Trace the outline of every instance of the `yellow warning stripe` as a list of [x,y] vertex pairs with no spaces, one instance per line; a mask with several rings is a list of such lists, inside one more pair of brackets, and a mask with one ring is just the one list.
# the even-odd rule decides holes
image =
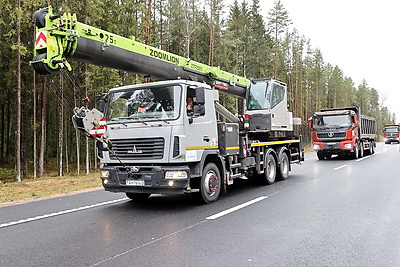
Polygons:
[[186,150],[191,150],[206,149],[216,149],[219,147],[217,146],[196,146],[192,147],[186,147]]
[[296,143],[300,143],[300,140],[287,140],[283,141],[277,141],[269,142],[255,143],[251,144],[251,147],[264,146],[279,144],[283,144]]

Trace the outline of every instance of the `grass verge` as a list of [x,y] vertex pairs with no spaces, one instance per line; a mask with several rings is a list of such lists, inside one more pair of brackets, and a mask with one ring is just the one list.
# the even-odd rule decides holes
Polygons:
[[89,175],[77,176],[47,177],[32,179],[23,179],[21,183],[11,182],[6,182],[0,183],[0,204],[11,204],[16,203],[22,200],[33,200],[47,197],[59,194],[71,193],[85,189],[101,187],[101,181],[99,177],[99,173],[95,172]]

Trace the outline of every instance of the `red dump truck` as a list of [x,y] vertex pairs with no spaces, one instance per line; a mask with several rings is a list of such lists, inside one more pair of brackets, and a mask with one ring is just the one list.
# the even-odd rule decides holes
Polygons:
[[312,117],[309,121],[309,126],[312,131],[313,148],[317,152],[317,156],[319,160],[330,159],[334,155],[343,156],[347,156],[351,158],[356,158],[363,157],[365,153],[369,154],[373,154],[376,146],[376,123],[375,118],[362,115],[359,107],[345,107],[341,108],[326,108],[314,113]]
[[390,144],[393,142],[395,142],[400,143],[400,125],[385,125],[383,128],[383,132],[385,144]]

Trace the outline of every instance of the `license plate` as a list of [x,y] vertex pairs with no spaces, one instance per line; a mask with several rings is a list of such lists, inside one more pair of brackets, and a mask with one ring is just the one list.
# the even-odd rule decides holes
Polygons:
[[145,186],[145,184],[144,180],[126,180],[126,185],[129,186]]

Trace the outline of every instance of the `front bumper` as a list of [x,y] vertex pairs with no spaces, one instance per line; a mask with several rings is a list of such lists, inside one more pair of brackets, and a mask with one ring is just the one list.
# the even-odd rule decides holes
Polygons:
[[[130,166],[126,167],[120,166],[108,166],[102,168],[101,171],[108,171],[108,177],[101,177],[103,186],[106,191],[114,192],[164,194],[180,194],[192,192],[190,185],[190,170],[188,166]],[[173,170],[187,171],[187,178],[183,179],[165,179],[165,171],[175,171]],[[127,184],[127,181],[136,183],[141,185],[131,185]]]
[[320,149],[315,149],[315,151],[326,154],[327,155],[347,155],[354,151],[354,146],[352,145],[348,148],[346,148],[345,144],[351,144],[351,142],[346,142],[340,141],[342,142],[314,142],[314,145],[318,145]]

